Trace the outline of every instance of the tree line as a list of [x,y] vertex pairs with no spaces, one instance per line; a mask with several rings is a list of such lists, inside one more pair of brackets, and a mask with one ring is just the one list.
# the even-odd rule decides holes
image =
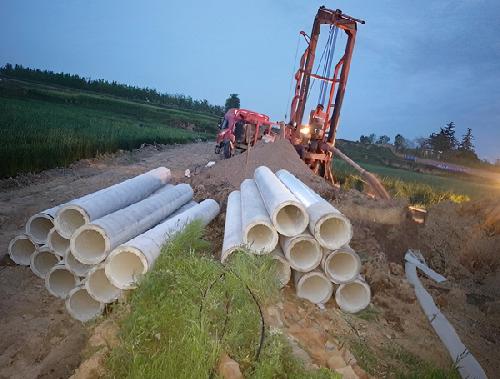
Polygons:
[[7,62],[4,67],[0,67],[0,73],[9,78],[32,81],[41,83],[58,85],[83,90],[112,95],[133,100],[137,100],[183,109],[185,109],[218,115],[224,115],[224,107],[217,105],[210,104],[206,99],[202,100],[196,100],[188,96],[177,94],[160,93],[156,89],[139,87],[101,79],[84,78],[76,74],[70,74],[61,72],[57,73],[49,70],[32,69],[18,64],[13,65]]

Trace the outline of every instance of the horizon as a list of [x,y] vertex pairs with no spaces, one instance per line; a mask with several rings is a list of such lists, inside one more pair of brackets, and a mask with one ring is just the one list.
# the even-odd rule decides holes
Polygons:
[[[181,94],[222,106],[230,93],[239,93],[242,107],[268,114],[274,120],[283,120],[290,100],[289,90],[299,30],[309,32],[320,1],[307,6],[299,2],[258,2],[233,6],[228,2],[220,2],[199,12],[196,1],[178,2],[178,6],[152,1],[140,5],[110,1],[104,3],[70,4],[59,2],[41,5],[32,1],[9,2],[3,14],[8,16],[0,26],[0,32],[10,36],[0,52],[0,64],[18,64],[31,68],[61,72],[137,86],[153,88],[162,93]],[[398,133],[410,140],[428,136],[450,121],[455,121],[459,141],[468,127],[472,129],[476,151],[480,157],[494,163],[500,153],[492,141],[500,139],[500,116],[497,111],[500,105],[500,55],[499,26],[494,22],[500,15],[500,7],[491,1],[471,0],[459,4],[449,1],[421,6],[392,3],[391,7],[353,4],[343,0],[324,4],[331,8],[340,8],[348,14],[368,21],[360,26],[339,127],[339,138],[358,140],[361,134],[389,135],[392,143]],[[481,15],[481,25],[472,25],[467,19]],[[237,14],[245,14],[250,24],[243,24]],[[344,50],[341,37],[336,49]],[[302,42],[298,52],[299,58],[305,46]],[[185,28],[186,19],[192,24],[192,28]],[[117,18],[115,11],[119,5],[121,13]],[[267,30],[272,31],[274,39],[270,39]],[[429,31],[423,38],[418,32]],[[322,54],[320,45],[316,54]]]

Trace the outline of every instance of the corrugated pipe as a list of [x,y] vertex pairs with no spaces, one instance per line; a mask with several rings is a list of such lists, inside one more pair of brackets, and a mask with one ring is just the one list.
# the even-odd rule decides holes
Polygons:
[[229,194],[227,203],[225,219],[224,237],[221,255],[221,262],[224,263],[229,256],[235,251],[242,247],[243,243],[242,228],[241,196],[240,191],[234,191]]
[[276,176],[270,169],[264,166],[259,166],[254,173],[254,178],[272,222],[278,232],[283,235],[290,237],[304,232],[309,222],[309,216],[304,206],[287,188]]
[[56,215],[54,223],[59,233],[65,238],[70,239],[74,232],[83,225],[144,199],[167,183],[171,179],[171,174],[170,170],[164,167],[160,167],[135,177],[93,193],[71,201],[61,206]]
[[174,235],[181,230],[188,224],[196,220],[201,221],[203,225],[207,225],[218,215],[220,208],[216,201],[208,199],[203,201],[199,204],[173,217],[129,241],[113,250],[109,255],[105,263],[105,271],[106,275],[112,284],[121,289],[131,289],[136,288],[138,280],[147,272],[151,269],[155,261],[161,253],[162,246]]
[[48,291],[53,295],[60,298],[65,299],[73,288],[79,284],[79,279],[73,274],[62,264],[57,264],[50,269],[47,274],[45,278],[45,285]]
[[74,256],[70,249],[66,255],[65,260],[64,258],[64,263],[66,267],[70,272],[79,277],[83,277],[87,275],[88,273],[95,265],[85,264],[79,262]]
[[70,240],[65,238],[61,236],[55,227],[49,231],[47,239],[47,244],[58,256],[64,257],[67,255],[70,248]]
[[326,276],[336,284],[341,284],[350,282],[357,278],[361,269],[361,262],[359,257],[354,250],[348,246],[344,246],[339,249],[332,251],[324,251],[321,266]]
[[349,313],[357,313],[364,309],[370,304],[371,296],[371,291],[369,285],[365,281],[360,278],[348,283],[342,284],[337,288],[335,295],[335,300],[342,311]]
[[99,302],[104,303],[110,303],[118,299],[122,291],[111,283],[108,279],[105,274],[104,264],[100,264],[92,268],[88,273],[86,277],[85,283],[85,287],[89,295],[94,299]]
[[41,246],[31,255],[30,264],[30,268],[33,273],[40,278],[44,279],[51,268],[60,263],[62,258],[54,253],[48,246]]
[[293,237],[280,236],[280,244],[282,249],[292,268],[301,272],[307,272],[313,270],[320,264],[322,257],[322,250],[316,239],[308,233],[303,233]]
[[278,245],[275,250],[271,254],[272,258],[276,261],[277,265],[277,277],[280,284],[281,288],[287,285],[291,278],[291,267],[288,261],[285,257],[280,247]]
[[9,244],[8,249],[8,253],[11,259],[17,264],[26,266],[30,265],[31,259],[32,254],[36,251],[37,245],[31,241],[31,239],[27,235],[21,234],[12,239]]
[[50,231],[54,226],[54,219],[58,210],[61,206],[57,206],[52,208],[42,211],[30,217],[27,222],[25,227],[27,235],[36,243],[42,245],[47,243],[47,238]]
[[193,195],[193,191],[189,184],[180,184],[157,193],[143,200],[96,220],[77,229],[71,238],[70,243],[71,250],[76,259],[85,264],[97,264],[104,260],[109,252],[119,245],[142,233],[156,225],[180,207],[191,200]]
[[297,296],[305,299],[315,304],[324,304],[331,298],[333,291],[333,283],[319,270],[316,270],[305,273],[294,271],[294,279]]
[[317,239],[321,246],[331,250],[337,249],[349,243],[352,237],[352,228],[348,219],[327,201],[322,198],[296,177],[286,170],[282,169],[277,172],[276,175],[297,199],[306,207],[309,218],[309,230],[313,236]]
[[67,310],[72,317],[82,322],[86,322],[91,320],[99,316],[104,310],[104,304],[92,298],[89,294],[84,286],[78,286],[70,291],[66,299],[65,304]]
[[258,188],[254,180],[250,179],[245,179],[240,186],[241,192],[241,215],[242,237],[244,245],[251,251],[257,254],[267,254],[274,250],[278,242],[278,234],[269,216]]

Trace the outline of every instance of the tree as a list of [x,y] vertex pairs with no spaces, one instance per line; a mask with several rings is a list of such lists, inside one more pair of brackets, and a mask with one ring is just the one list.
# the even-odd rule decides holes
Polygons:
[[228,98],[226,99],[225,104],[225,112],[232,108],[236,108],[239,109],[240,107],[240,102],[239,95],[237,94],[230,94]]
[[394,146],[396,150],[397,151],[401,151],[405,149],[407,145],[406,140],[401,134],[397,134],[394,139]]
[[475,152],[474,146],[472,141],[474,138],[472,134],[471,128],[467,128],[467,132],[462,136],[462,139],[459,145],[458,150],[462,151],[463,152]]
[[364,145],[370,144],[370,138],[368,136],[362,135],[361,134],[359,141],[361,142],[359,143],[366,144]]
[[454,122],[449,122],[444,128],[440,128],[440,133],[432,133],[429,137],[429,144],[434,151],[448,152],[454,150],[457,145],[457,141],[455,137],[455,126]]
[[383,136],[380,136],[376,143],[379,144],[388,144],[390,140],[390,137],[386,135],[381,135]]

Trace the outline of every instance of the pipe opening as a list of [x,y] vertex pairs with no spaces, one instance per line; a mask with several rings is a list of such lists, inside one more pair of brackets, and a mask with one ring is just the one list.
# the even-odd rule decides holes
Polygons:
[[320,220],[319,232],[316,236],[322,245],[332,249],[335,249],[348,243],[351,237],[351,231],[350,224],[345,220],[341,218],[333,217],[329,217],[321,221]]
[[46,277],[51,268],[60,262],[60,259],[56,255],[49,251],[38,251],[33,254],[31,264],[30,266],[33,272],[42,279]]
[[328,280],[322,275],[314,273],[310,273],[305,276],[299,281],[298,288],[298,296],[306,299],[316,304],[323,303],[327,302],[331,296],[333,289],[332,283]]
[[50,293],[58,297],[62,298],[66,298],[71,290],[77,285],[77,280],[73,274],[69,271],[63,268],[59,268],[50,270],[46,278],[46,286]]
[[283,207],[279,209],[276,215],[275,219],[276,223],[275,225],[279,232],[287,236],[293,236],[302,233],[305,229],[307,225],[308,221],[307,217],[301,209],[295,205],[291,204],[288,204]]
[[48,216],[41,214],[37,215],[33,215],[28,221],[26,231],[36,242],[43,243],[47,240],[48,235],[50,231],[54,226],[53,221]]
[[368,286],[364,283],[357,281],[341,285],[337,290],[336,296],[336,300],[340,308],[344,311],[351,313],[356,313],[362,310],[368,306],[370,302],[370,290]]
[[54,228],[49,232],[48,239],[48,245],[58,254],[63,257],[65,256],[69,249],[70,245],[70,240],[65,238],[60,235],[58,231]]
[[59,231],[64,238],[70,238],[77,229],[87,223],[87,217],[83,210],[76,208],[68,207],[61,210],[57,216],[57,224]]
[[70,271],[74,274],[80,277],[86,276],[87,274],[93,266],[93,265],[89,264],[85,264],[80,262],[76,259],[71,251],[68,251],[65,258],[65,264],[69,271]]
[[36,250],[36,246],[28,237],[24,236],[16,236],[11,242],[9,248],[9,254],[11,258],[16,264],[23,265],[30,265],[31,256]]
[[87,280],[86,287],[90,295],[96,300],[104,303],[108,303],[112,302],[118,298],[120,294],[120,289],[113,285],[108,279],[105,273],[104,266],[100,266],[100,268],[94,271],[89,274]]
[[144,275],[148,269],[147,263],[144,260],[144,258],[141,253],[130,250],[123,250],[110,257],[106,263],[106,275],[114,285],[122,289],[134,288],[142,275]]
[[66,302],[66,306],[71,315],[76,319],[80,321],[85,322],[90,320],[100,315],[103,311],[103,307],[101,303],[92,298],[84,288],[76,288],[71,294],[68,298]]
[[327,259],[326,264],[326,270],[330,277],[337,283],[345,283],[350,281],[357,277],[359,273],[359,263],[355,256],[351,254],[343,252],[335,252],[330,255]]
[[74,238],[74,249],[73,254],[81,261],[88,263],[98,263],[104,259],[106,255],[106,240],[104,235],[99,229],[85,229],[78,232],[78,233]]
[[300,271],[304,272],[309,271],[315,268],[319,263],[321,259],[321,251],[318,246],[313,240],[305,239],[301,239],[294,243],[290,248],[289,252],[290,260],[293,264],[294,268]]
[[248,246],[251,250],[259,252],[264,251],[268,252],[274,249],[277,242],[276,236],[273,230],[268,226],[264,224],[258,224],[253,226],[248,230],[246,238]]

